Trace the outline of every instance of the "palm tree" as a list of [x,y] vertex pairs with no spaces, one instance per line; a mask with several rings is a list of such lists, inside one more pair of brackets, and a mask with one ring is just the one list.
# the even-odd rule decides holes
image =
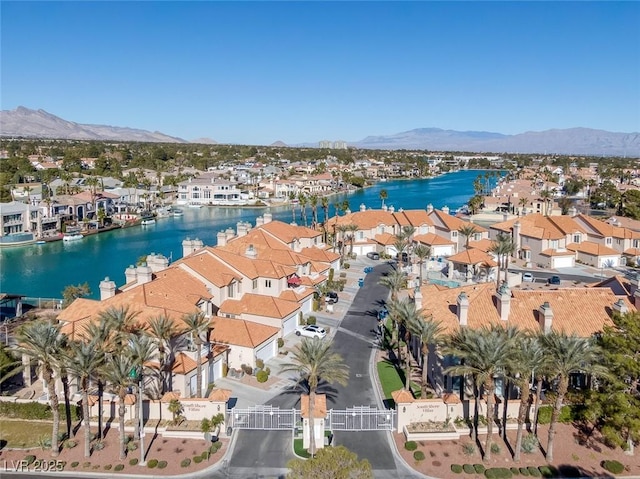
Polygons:
[[500,269],[504,270],[504,281],[508,281],[508,272],[509,258],[514,254],[516,247],[512,237],[505,233],[499,233],[496,238],[496,239],[489,248],[488,251],[495,254],[498,258],[499,268],[497,278],[497,285],[500,281]]
[[422,284],[423,278],[422,273],[424,261],[431,256],[431,249],[429,246],[419,243],[413,248],[413,254],[418,258],[419,272],[419,288]]
[[125,399],[128,388],[134,384],[134,379],[131,372],[135,370],[134,360],[130,355],[122,354],[117,354],[109,359],[105,364],[102,372],[111,389],[118,395],[119,401],[118,413],[119,419],[120,461],[126,458],[125,431]]
[[557,422],[568,388],[569,376],[574,373],[583,372],[587,370],[592,374],[606,375],[606,369],[600,361],[601,349],[589,338],[583,338],[573,334],[568,336],[564,332],[560,333],[553,331],[539,337],[548,361],[548,371],[551,377],[557,378],[557,394],[552,413],[549,427],[546,458],[548,462],[553,462],[553,448]]
[[58,397],[55,386],[54,373],[58,366],[58,361],[64,345],[65,337],[61,334],[59,325],[44,321],[32,321],[24,324],[20,330],[18,336],[20,346],[19,351],[40,363],[43,379],[47,386],[47,393],[53,417],[53,423],[51,441],[51,455],[56,458],[59,454],[59,424],[60,418]]
[[291,191],[288,196],[291,204],[292,210],[292,223],[295,223],[295,205],[294,201],[296,198],[295,192]]
[[312,211],[312,227],[314,230],[317,226],[318,222],[318,217],[317,212],[318,202],[319,198],[317,194],[313,194],[309,197],[309,201]]
[[380,198],[382,203],[381,206],[383,209],[385,205],[385,201],[388,197],[388,193],[387,190],[383,189],[381,189],[379,195]]
[[179,332],[172,320],[165,315],[159,315],[149,320],[148,325],[147,334],[155,340],[158,352],[160,366],[159,367],[160,371],[161,393],[164,393],[166,388],[166,376],[167,372],[166,355],[166,351],[172,338],[176,336]]
[[196,381],[197,386],[196,397],[202,397],[202,365],[201,356],[202,346],[208,339],[208,333],[210,325],[209,319],[205,317],[204,313],[201,312],[197,313],[191,313],[182,318],[182,320],[186,326],[186,331],[191,334],[192,340],[196,346],[197,366],[197,377]]
[[349,255],[352,256],[353,254],[353,245],[355,238],[355,233],[358,229],[357,225],[351,223],[351,224],[346,225],[346,231],[349,233],[345,236],[350,245],[349,251]]
[[307,220],[306,207],[308,202],[308,198],[307,197],[303,192],[299,192],[298,197],[299,203],[301,208],[300,209],[300,214],[301,222],[303,222],[305,227],[307,226]]
[[112,347],[120,348],[123,344],[123,338],[128,338],[129,334],[137,332],[141,327],[136,320],[139,312],[130,310],[128,306],[122,306],[118,307],[110,307],[100,313],[98,317],[99,322],[103,323],[103,327],[108,334],[107,339],[113,343]]
[[547,189],[540,191],[540,198],[544,201],[545,209],[545,216],[548,216],[550,211],[550,207],[552,200],[552,193]]
[[415,303],[413,303],[414,314],[407,317],[407,325],[412,334],[419,338],[421,345],[422,362],[421,367],[422,371],[421,390],[421,398],[426,399],[428,378],[430,349],[431,345],[437,346],[441,341],[444,332],[444,328],[441,322],[433,319],[433,316],[425,317],[422,310],[415,310]]
[[[313,422],[315,405],[315,399],[319,383],[323,381],[330,383],[337,383],[346,386],[349,375],[349,369],[339,354],[331,352],[331,342],[319,340],[318,338],[304,338],[300,344],[296,346],[292,353],[293,362],[283,365],[282,372],[295,372],[299,374],[298,384],[307,383],[309,394],[309,416]],[[312,457],[316,451],[314,428],[312,427],[309,452]]]
[[[138,405],[142,404],[143,398],[145,368],[148,370],[147,364],[156,358],[156,347],[152,339],[147,336],[141,335],[142,336],[130,335],[129,343],[130,349],[128,351],[132,360],[135,370],[138,374],[139,385],[138,386]],[[135,407],[135,414],[136,424],[134,438],[139,440],[141,432],[139,425],[140,423],[140,407]]]
[[520,210],[522,213],[528,202],[528,199],[525,197],[523,197],[518,200],[518,203],[521,209]]
[[[531,389],[530,384],[531,376],[535,377],[536,372],[541,378],[546,359],[544,350],[541,345],[538,337],[529,335],[524,337],[514,348],[510,355],[512,362],[509,368],[520,391],[520,403],[518,415],[518,427],[514,455],[514,460],[519,461],[520,457],[524,425],[530,404]],[[539,395],[539,387],[537,393]]]
[[[486,397],[487,407],[487,435],[484,450],[484,459],[488,461],[491,459],[491,448],[495,410],[495,377],[504,375],[508,364],[509,353],[518,335],[514,328],[504,328],[500,325],[494,325],[474,330],[467,328],[461,328],[451,336],[445,349],[447,353],[462,360],[461,364],[448,367],[445,371],[446,374],[461,375],[473,375],[477,392],[476,403],[480,400],[480,393],[482,388]],[[477,416],[474,420],[474,437],[477,437]]]
[[[344,249],[346,241],[346,234],[348,230],[349,225],[345,224],[339,224],[336,228],[339,233],[340,233],[339,252],[340,255],[342,260],[344,260]],[[334,242],[338,242],[337,237],[336,239],[335,237]]]
[[379,284],[384,286],[390,289],[391,295],[391,300],[393,301],[397,300],[397,296],[399,292],[403,289],[407,287],[407,276],[404,272],[400,270],[395,269],[384,276],[379,280]]
[[457,231],[463,236],[465,237],[465,249],[468,249],[469,245],[470,238],[479,232],[475,225],[471,224],[467,225],[461,226]]
[[90,445],[91,441],[90,415],[88,399],[89,395],[89,383],[90,379],[98,370],[103,363],[104,357],[100,349],[95,347],[94,342],[76,342],[71,345],[71,360],[68,365],[68,370],[80,381],[80,390],[82,397],[84,436],[85,447],[84,452],[84,457],[90,457],[91,453]]
[[329,218],[329,212],[328,214],[329,206],[329,202],[328,197],[324,196],[320,199],[322,210],[323,208],[324,216],[323,221],[324,237],[324,241],[325,245],[328,241],[327,233],[327,226]]

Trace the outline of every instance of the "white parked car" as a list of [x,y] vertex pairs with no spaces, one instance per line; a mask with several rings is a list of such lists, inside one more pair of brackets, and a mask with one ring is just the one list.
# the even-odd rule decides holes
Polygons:
[[296,336],[316,337],[320,339],[324,338],[327,334],[325,329],[319,326],[315,325],[307,325],[303,326],[298,326],[296,330]]
[[534,282],[533,274],[529,272],[525,272],[522,276],[522,281],[525,282]]

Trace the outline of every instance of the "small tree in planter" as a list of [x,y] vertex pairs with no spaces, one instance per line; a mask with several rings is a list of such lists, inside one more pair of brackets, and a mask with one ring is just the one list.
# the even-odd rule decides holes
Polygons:
[[218,438],[222,424],[224,423],[224,415],[221,413],[214,415],[211,419],[203,418],[201,422],[201,431],[206,434],[215,431],[211,439],[212,442],[216,442]]
[[171,399],[169,404],[168,409],[172,414],[173,418],[171,423],[175,426],[181,423],[183,419],[184,419],[182,415],[183,409],[181,402],[177,399]]

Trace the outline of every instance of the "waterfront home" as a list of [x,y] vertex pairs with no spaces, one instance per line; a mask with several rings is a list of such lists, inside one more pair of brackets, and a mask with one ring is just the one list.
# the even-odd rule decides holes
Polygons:
[[21,184],[16,184],[12,187],[10,192],[13,200],[29,204],[36,207],[43,197],[43,187],[42,183],[23,183]]
[[211,173],[205,173],[200,176],[195,178],[191,178],[178,184],[177,205],[184,205],[240,206],[251,204],[255,201],[251,192],[244,192],[239,188],[239,184],[234,181],[222,179]]
[[[468,241],[479,241],[489,238],[489,231],[485,228],[476,224],[470,223],[450,214],[448,206],[444,206],[441,210],[435,209],[432,205],[428,205],[427,210],[428,216],[432,223],[436,234],[447,240],[454,242],[456,248],[456,252],[464,250]],[[467,238],[459,232],[460,228],[471,226],[475,229],[475,233],[471,237]]]
[[[425,318],[431,316],[441,322],[446,332],[453,332],[459,328],[479,328],[493,324],[517,327],[525,331],[538,332],[558,331],[585,337],[590,337],[603,331],[605,326],[613,326],[612,315],[616,313],[636,312],[640,303],[640,292],[636,283],[629,289],[615,290],[603,284],[594,287],[524,290],[511,290],[504,285],[496,291],[495,283],[485,283],[454,288],[446,288],[435,285],[424,285],[413,295],[417,308],[422,308]],[[446,375],[442,371],[455,362],[455,357],[440,357],[433,352],[428,362],[431,366],[428,373],[431,380],[441,392],[463,393],[460,378]],[[497,378],[496,396],[503,398],[506,384],[502,378]],[[419,341],[413,340],[411,346],[415,357],[421,361]],[[572,381],[581,381],[580,375],[572,375]]]
[[97,219],[97,213],[100,209],[104,210],[106,214],[110,214],[115,210],[114,203],[119,198],[117,194],[104,191],[96,191],[95,193],[90,191],[83,191],[73,195],[56,195],[53,199],[56,205],[56,210],[59,214],[63,214],[74,221],[82,221],[85,219]]
[[37,207],[21,202],[14,201],[7,203],[0,203],[0,241],[4,244],[9,244],[13,242],[21,242],[35,239],[34,235],[39,236],[41,226],[40,213]]

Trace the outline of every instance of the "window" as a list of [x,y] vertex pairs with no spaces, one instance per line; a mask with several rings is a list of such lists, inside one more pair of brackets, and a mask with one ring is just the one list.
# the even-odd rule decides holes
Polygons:
[[575,234],[573,237],[573,242],[576,243],[580,243],[581,239],[581,236],[579,234]]
[[252,283],[252,287],[254,291],[255,290],[258,288],[258,280],[256,279],[254,279]]
[[611,245],[612,243],[612,238],[610,237],[606,237],[605,241],[606,245]]
[[558,240],[551,240],[551,248],[553,249],[557,249],[558,247]]
[[265,280],[265,287],[267,288],[271,288],[271,280]]
[[452,231],[451,233],[453,238],[457,238],[458,234],[458,232],[456,231]]
[[229,298],[233,298],[234,296],[235,287],[235,283],[232,283],[228,285],[228,288],[227,293]]
[[358,239],[360,240],[364,239],[364,232],[362,231],[358,231]]

